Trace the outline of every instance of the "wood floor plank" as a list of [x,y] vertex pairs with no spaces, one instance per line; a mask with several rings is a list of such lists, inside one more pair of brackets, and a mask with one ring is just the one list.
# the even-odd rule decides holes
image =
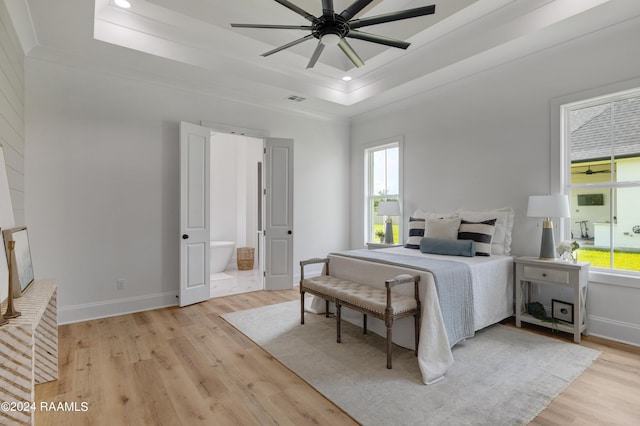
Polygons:
[[[59,326],[59,380],[36,386],[36,402],[85,402],[89,404],[88,412],[36,412],[36,425],[224,425],[357,425],[352,418],[221,318],[221,314],[299,299],[299,292],[295,289],[284,291],[262,291],[219,298],[183,308],[175,307]],[[582,345],[602,351],[601,357],[532,421],[529,425],[636,425],[640,423],[640,349],[590,336],[582,338]],[[528,331],[570,341],[570,336],[556,335],[544,328],[526,327]]]
[[[583,336],[581,345],[601,351],[601,355],[593,362],[591,366],[546,407],[528,426],[559,424],[564,425],[640,425],[640,348],[591,336]],[[545,328],[529,325],[522,329],[569,342],[572,342],[572,336],[564,333],[554,333]],[[506,321],[506,325],[513,326],[513,319]]]

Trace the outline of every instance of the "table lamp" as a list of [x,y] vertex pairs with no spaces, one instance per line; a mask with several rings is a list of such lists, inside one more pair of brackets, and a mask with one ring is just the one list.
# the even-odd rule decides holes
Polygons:
[[564,195],[544,195],[542,196],[530,196],[528,202],[527,216],[532,217],[544,218],[543,225],[541,245],[539,258],[542,260],[555,260],[557,259],[553,229],[552,217],[562,218],[566,217],[570,217],[570,210],[568,196]]
[[378,203],[377,216],[387,216],[386,222],[385,235],[385,244],[393,244],[394,242],[392,220],[392,216],[400,216],[400,209],[398,201],[381,201]]

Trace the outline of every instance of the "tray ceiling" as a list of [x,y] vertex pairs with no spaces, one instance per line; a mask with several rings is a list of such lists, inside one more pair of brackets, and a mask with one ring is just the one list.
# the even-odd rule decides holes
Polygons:
[[[314,69],[305,69],[316,43],[314,39],[264,58],[261,54],[308,34],[300,30],[232,28],[229,23],[309,25],[304,18],[272,0],[131,0],[131,9],[118,8],[111,0],[95,0],[94,4],[81,0],[22,0],[27,13],[16,13],[16,7],[8,8],[14,20],[21,15],[31,19],[30,25],[16,25],[19,31],[23,27],[32,29],[33,48],[26,53],[30,56],[50,59],[54,57],[119,73],[130,74],[267,107],[287,109],[326,116],[352,116],[560,43],[640,14],[640,2],[615,0],[375,0],[356,17],[372,16],[395,11],[436,4],[436,14],[367,27],[368,32],[410,41],[407,51],[357,40],[348,40],[366,64],[356,69],[339,49],[326,47]],[[321,0],[289,0],[315,16],[321,15]],[[335,11],[343,11],[353,0],[334,0]],[[303,102],[288,100],[291,95],[304,98]],[[347,75],[353,80],[346,82],[341,79]],[[608,3],[624,4],[622,9]]]

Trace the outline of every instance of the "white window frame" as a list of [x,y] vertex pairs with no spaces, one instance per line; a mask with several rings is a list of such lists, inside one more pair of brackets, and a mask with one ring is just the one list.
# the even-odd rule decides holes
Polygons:
[[[594,101],[608,98],[612,99],[616,96],[627,96],[631,92],[637,92],[640,87],[640,78],[631,80],[581,92],[552,100],[550,104],[551,115],[550,120],[551,127],[550,166],[551,173],[549,193],[560,193],[569,195],[570,187],[570,162],[567,141],[568,130],[565,125],[565,106],[581,103],[586,107],[588,101]],[[591,268],[589,280],[596,283],[635,288],[640,289],[640,274],[630,271],[596,268]],[[570,238],[570,218],[563,220],[560,224],[559,234],[565,240]]]
[[364,243],[371,242],[369,234],[369,230],[372,225],[372,218],[369,214],[369,205],[371,198],[378,198],[378,196],[370,194],[372,175],[370,160],[372,152],[397,146],[399,150],[399,194],[388,194],[388,198],[397,198],[400,206],[401,213],[398,219],[398,239],[395,243],[401,245],[404,241],[403,198],[403,186],[404,164],[403,158],[404,148],[403,150],[404,141],[402,136],[397,136],[373,142],[363,146],[362,152],[364,163],[364,203],[363,207],[364,227]]

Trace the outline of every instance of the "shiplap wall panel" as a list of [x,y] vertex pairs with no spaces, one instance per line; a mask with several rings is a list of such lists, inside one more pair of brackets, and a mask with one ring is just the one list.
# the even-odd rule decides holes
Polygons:
[[24,198],[24,179],[25,169],[24,165],[25,141],[25,119],[24,56],[19,43],[4,3],[0,1],[0,142],[3,146],[12,204],[16,225],[25,225]]
[[14,65],[14,69],[18,71],[16,74],[16,82],[18,82],[22,88],[18,92],[24,92],[24,71],[22,73],[24,61],[24,53],[20,47],[20,43],[17,36],[7,10],[3,1],[0,4],[0,29],[10,45],[14,47],[6,50],[6,54]]

